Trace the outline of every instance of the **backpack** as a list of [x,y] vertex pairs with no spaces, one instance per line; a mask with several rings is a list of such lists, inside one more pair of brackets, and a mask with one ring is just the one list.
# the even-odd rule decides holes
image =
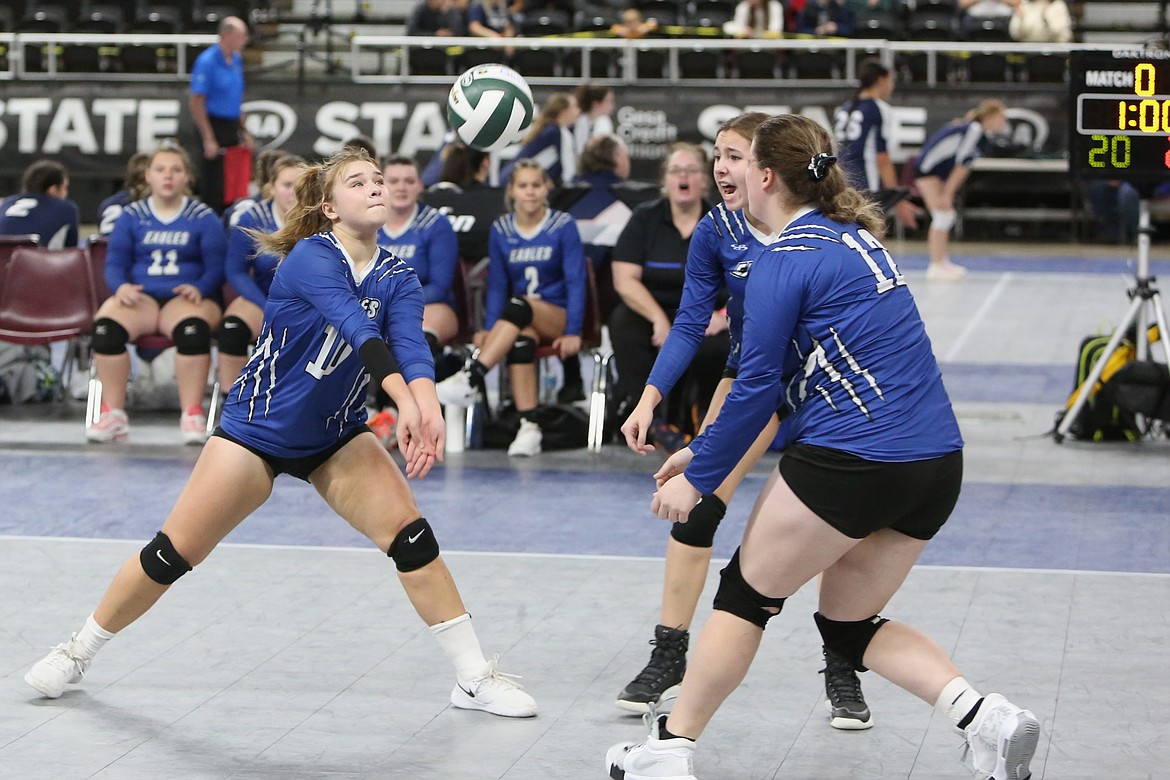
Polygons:
[[[541,448],[545,451],[586,448],[588,442],[589,418],[587,413],[572,404],[540,405],[533,413],[533,420],[541,427],[542,435]],[[507,449],[519,430],[520,415],[509,405],[483,427],[483,447],[489,449]]]
[[50,361],[50,349],[46,346],[24,346],[0,342],[0,403],[41,403],[50,401],[57,397],[61,387],[60,374]]
[[1058,414],[1057,427],[1072,407],[1090,373],[1099,360],[1105,360],[1101,374],[1071,426],[1069,432],[1075,439],[1092,441],[1137,440],[1141,435],[1134,413],[1119,406],[1116,399],[1117,387],[1112,381],[1116,373],[1135,359],[1136,349],[1132,339],[1127,337],[1122,339],[1111,355],[1104,356],[1104,351],[1112,335],[1107,334],[1085,337],[1078,350],[1074,389],[1067,402],[1065,410]]

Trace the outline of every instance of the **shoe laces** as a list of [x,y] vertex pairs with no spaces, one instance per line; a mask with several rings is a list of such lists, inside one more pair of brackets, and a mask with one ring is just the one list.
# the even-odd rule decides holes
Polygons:
[[81,677],[85,674],[86,660],[75,653],[74,649],[76,634],[73,634],[68,642],[53,646],[50,653],[44,661],[58,670],[70,675],[76,674]]
[[519,682],[522,676],[501,672],[498,668],[499,654],[489,660],[487,669],[478,676],[469,681],[469,685],[474,685],[477,689],[485,685],[507,688],[524,689]]
[[834,703],[841,701],[848,701],[861,702],[863,699],[860,682],[852,665],[848,660],[831,653],[825,653],[826,668],[818,672],[825,675],[826,687]]
[[661,642],[656,639],[650,639],[649,644],[654,646],[650,660],[646,666],[635,678],[634,684],[642,684],[656,686],[670,674],[671,670],[685,655],[685,649],[680,647],[678,642]]

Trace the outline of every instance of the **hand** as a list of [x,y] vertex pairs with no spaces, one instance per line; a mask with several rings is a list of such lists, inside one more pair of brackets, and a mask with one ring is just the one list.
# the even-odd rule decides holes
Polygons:
[[115,301],[124,306],[133,307],[138,303],[142,294],[143,286],[138,284],[124,283],[118,287],[114,294]]
[[674,453],[668,458],[654,475],[656,486],[660,489],[672,478],[682,474],[693,458],[694,453],[690,448],[686,447]]
[[654,405],[639,402],[620,429],[625,438],[627,445],[632,451],[644,455],[655,450],[654,445],[647,443],[646,439],[648,430],[652,422],[653,417]]
[[652,322],[652,345],[659,348],[663,346],[670,332],[671,324],[669,320],[663,317]]
[[581,345],[581,340],[580,336],[574,335],[562,335],[554,340],[552,346],[559,351],[559,356],[563,359],[571,357],[575,355],[580,351]]
[[895,204],[895,217],[900,224],[911,229],[918,229],[918,217],[922,211],[918,207],[908,200],[903,200]]
[[420,412],[416,404],[399,402],[397,407],[398,411],[398,418],[396,428],[398,439],[398,445],[406,460],[406,476],[410,479],[414,478],[420,473],[429,470],[430,465],[427,461],[424,451]]
[[177,296],[193,304],[200,304],[204,298],[198,288],[190,284],[181,284],[171,289]]
[[712,336],[725,331],[729,329],[729,323],[726,311],[721,309],[713,312],[708,325],[703,336]]
[[205,159],[214,159],[220,154],[220,147],[213,137],[212,139],[204,139],[203,144],[203,154]]
[[672,522],[684,523],[688,521],[690,512],[699,502],[701,495],[683,476],[679,475],[670,479],[654,495],[651,506],[651,511],[659,517]]

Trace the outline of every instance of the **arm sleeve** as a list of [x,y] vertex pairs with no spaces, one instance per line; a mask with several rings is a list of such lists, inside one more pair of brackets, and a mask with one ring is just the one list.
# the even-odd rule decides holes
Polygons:
[[972,121],[964,132],[955,157],[955,165],[969,167],[974,160],[982,154],[981,143],[983,139],[982,126],[976,121]]
[[685,270],[685,280],[681,300],[669,334],[656,359],[646,383],[657,388],[664,398],[668,395],[694,358],[710,320],[716,297],[722,286],[722,269],[714,249],[715,237],[713,229],[707,227],[709,220],[705,218],[696,230],[689,247]]
[[200,249],[204,271],[197,284],[197,286],[204,297],[220,298],[224,281],[225,258],[227,241],[222,224],[214,212],[209,211],[199,220],[200,238]]
[[781,383],[784,363],[802,306],[804,283],[792,270],[793,264],[781,262],[756,262],[748,281],[744,304],[744,353],[737,378],[717,418],[700,439],[694,457],[684,473],[689,482],[704,495],[714,491],[739,462],[779,405],[783,390]]
[[565,335],[581,335],[585,311],[587,291],[587,277],[584,252],[576,225],[571,218],[566,218],[562,231],[561,246],[563,269],[566,284],[567,300]]
[[289,291],[309,304],[331,325],[337,329],[345,343],[358,350],[370,338],[383,338],[383,334],[369,317],[353,290],[342,263],[331,257],[322,242],[309,238],[300,241],[282,261],[280,277]]
[[398,280],[388,304],[391,310],[384,319],[385,331],[382,336],[388,343],[405,381],[410,382],[419,378],[435,379],[433,358],[422,329],[424,306],[423,288],[414,272],[406,272],[395,275]]
[[225,262],[226,279],[238,293],[247,300],[263,308],[267,301],[267,297],[255,281],[251,273],[252,261],[257,248],[255,241],[245,232],[245,228],[252,228],[251,220],[244,219],[228,231],[228,241]]
[[115,293],[120,286],[130,281],[130,270],[134,262],[135,244],[130,216],[128,211],[124,210],[115,223],[108,245],[104,273],[107,285],[111,293]]
[[429,274],[428,282],[422,287],[425,304],[447,301],[451,292],[458,261],[458,251],[457,238],[446,216],[440,216],[429,230],[429,237],[427,241],[427,259]]
[[493,224],[489,237],[489,262],[486,289],[485,318],[484,328],[489,331],[502,314],[503,308],[510,295],[510,284],[507,265],[507,250],[500,232]]

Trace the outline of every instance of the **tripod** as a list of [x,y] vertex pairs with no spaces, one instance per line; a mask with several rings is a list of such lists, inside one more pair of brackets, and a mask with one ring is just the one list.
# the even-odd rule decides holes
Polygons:
[[1138,249],[1138,262],[1134,287],[1128,291],[1131,302],[1123,320],[1114,331],[1109,341],[1084,382],[1080,386],[1075,399],[1053,434],[1054,439],[1058,444],[1062,442],[1087,401],[1091,390],[1098,382],[1108,359],[1113,353],[1130,327],[1136,324],[1135,345],[1137,361],[1148,360],[1150,349],[1148,331],[1151,315],[1159,330],[1159,339],[1168,368],[1170,365],[1170,332],[1167,328],[1167,318],[1162,305],[1160,293],[1154,284],[1156,279],[1149,274],[1149,254],[1151,229],[1148,196],[1143,192],[1139,204]]

